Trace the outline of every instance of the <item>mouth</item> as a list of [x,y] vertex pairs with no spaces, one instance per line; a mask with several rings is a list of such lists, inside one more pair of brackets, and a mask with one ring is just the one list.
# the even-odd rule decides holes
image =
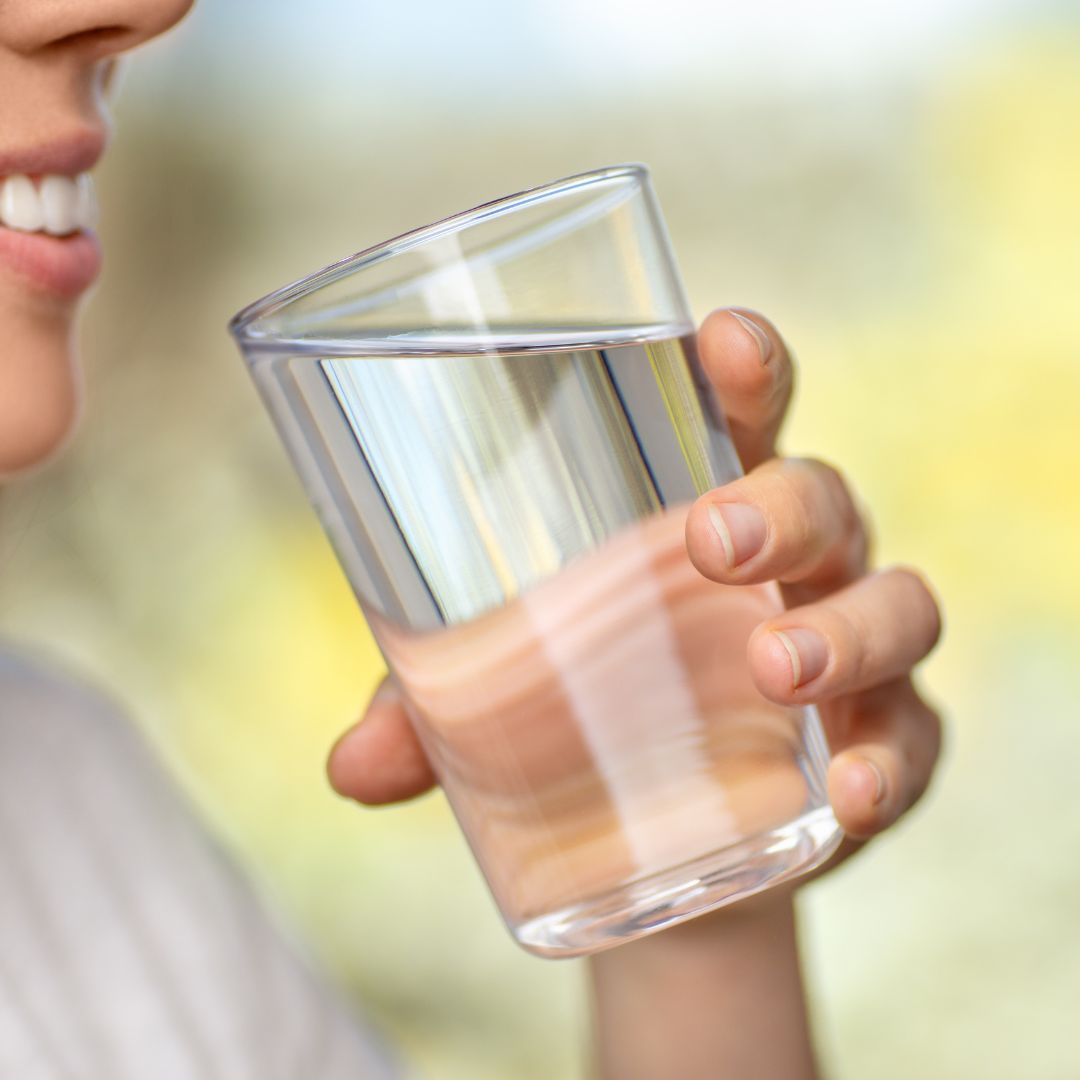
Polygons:
[[63,298],[72,298],[86,290],[100,272],[101,251],[93,229],[97,221],[98,209],[92,180],[88,170],[101,154],[105,140],[91,132],[52,146],[39,147],[22,155],[0,153],[0,264],[36,288]]
[[35,177],[19,174],[7,176],[0,183],[0,262],[37,288],[63,298],[74,298],[87,289],[97,277],[101,266],[100,246],[92,230],[97,218],[97,205],[91,178],[86,172],[73,177],[53,174]]

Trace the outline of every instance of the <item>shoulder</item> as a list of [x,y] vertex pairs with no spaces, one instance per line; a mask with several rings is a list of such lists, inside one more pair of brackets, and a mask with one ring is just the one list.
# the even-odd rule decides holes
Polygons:
[[8,713],[1,705],[18,702],[39,707],[54,708],[64,712],[90,710],[107,714],[118,714],[123,711],[116,702],[91,680],[71,672],[58,663],[24,649],[0,643],[0,711]]
[[17,746],[47,745],[62,741],[73,751],[82,744],[97,745],[115,739],[128,739],[130,725],[124,710],[117,701],[90,680],[67,670],[61,665],[27,650],[0,644],[0,743],[6,756]]

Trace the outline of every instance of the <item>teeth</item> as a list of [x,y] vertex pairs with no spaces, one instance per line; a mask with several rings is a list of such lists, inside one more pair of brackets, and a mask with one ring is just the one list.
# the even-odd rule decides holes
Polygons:
[[43,178],[40,185],[39,192],[44,219],[44,230],[51,235],[64,235],[74,230],[77,189],[75,182],[67,177],[51,175]]
[[43,176],[37,185],[25,175],[12,175],[0,182],[0,223],[12,229],[29,232],[42,231],[57,236],[93,227],[97,220],[97,206],[92,179],[85,173],[73,178],[57,175]]
[[93,182],[89,174],[83,173],[77,177],[77,198],[75,210],[75,223],[81,229],[90,229],[97,225],[99,217],[99,209]]
[[23,231],[36,231],[41,229],[44,223],[44,218],[40,198],[33,184],[27,176],[15,175],[6,179],[0,192],[0,218],[7,227]]

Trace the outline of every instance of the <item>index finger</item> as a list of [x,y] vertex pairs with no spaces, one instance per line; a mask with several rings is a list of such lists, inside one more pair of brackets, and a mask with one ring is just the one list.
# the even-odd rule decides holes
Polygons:
[[704,320],[697,338],[699,355],[703,369],[715,391],[728,423],[732,438],[745,470],[749,471],[776,454],[776,440],[786,414],[793,387],[793,367],[790,354],[782,338],[770,322],[758,313],[741,309],[717,309]]

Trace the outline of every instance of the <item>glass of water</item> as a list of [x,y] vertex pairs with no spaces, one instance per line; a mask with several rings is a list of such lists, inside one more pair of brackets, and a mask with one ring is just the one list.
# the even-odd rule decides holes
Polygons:
[[630,165],[597,170],[497,200],[376,246],[279,290],[236,315],[230,326],[366,615],[410,717],[512,934],[525,949],[546,956],[574,956],[626,941],[766,889],[820,864],[840,840],[825,792],[827,750],[815,710],[770,704],[754,688],[745,659],[750,631],[781,607],[776,586],[727,587],[704,580],[691,566],[684,545],[685,516],[695,497],[740,475],[739,463],[696,356],[693,323],[646,168]]

